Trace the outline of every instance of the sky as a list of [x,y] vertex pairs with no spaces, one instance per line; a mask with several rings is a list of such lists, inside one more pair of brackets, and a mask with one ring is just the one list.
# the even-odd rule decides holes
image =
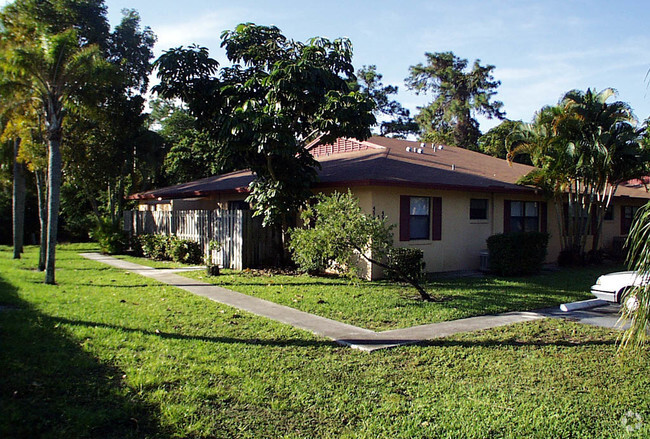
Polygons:
[[[383,76],[383,83],[399,86],[398,100],[413,112],[433,99],[430,95],[417,95],[406,88],[404,81],[412,65],[425,61],[425,52],[453,51],[459,57],[495,66],[494,77],[501,81],[496,99],[502,101],[508,119],[529,121],[542,106],[556,103],[570,89],[602,89],[612,87],[618,91],[618,99],[630,104],[641,121],[650,116],[650,53],[650,5],[647,0],[545,0],[461,0],[449,1],[319,0],[228,1],[212,0],[106,0],[111,26],[118,24],[122,8],[134,8],[140,13],[142,24],[150,27],[159,38],[155,48],[156,56],[169,48],[195,43],[209,48],[211,56],[222,63],[228,63],[220,46],[220,33],[244,22],[278,26],[286,37],[302,41],[315,36],[330,38],[347,37],[353,43],[355,68],[373,64]],[[499,122],[479,118],[483,132]]]

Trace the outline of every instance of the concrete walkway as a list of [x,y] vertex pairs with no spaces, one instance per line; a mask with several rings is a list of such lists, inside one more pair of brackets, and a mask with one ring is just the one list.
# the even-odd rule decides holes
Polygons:
[[174,286],[223,304],[231,306],[296,327],[333,340],[337,343],[365,351],[371,351],[445,337],[458,333],[476,331],[549,317],[555,317],[551,310],[535,312],[511,312],[495,315],[487,315],[381,332],[377,332],[318,316],[223,288],[215,285],[177,275],[174,271],[187,271],[183,269],[157,269],[125,261],[96,253],[80,253],[83,257],[100,262]]

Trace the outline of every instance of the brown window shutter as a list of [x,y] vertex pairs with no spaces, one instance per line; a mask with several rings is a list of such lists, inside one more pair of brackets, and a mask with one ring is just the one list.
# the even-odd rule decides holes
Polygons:
[[509,200],[504,200],[504,219],[503,232],[506,233],[510,232],[511,209],[511,201]]
[[626,227],[625,210],[625,206],[621,206],[620,223],[620,234],[622,235],[626,235],[627,233]]
[[399,230],[399,241],[409,241],[410,237],[410,196],[402,195],[400,197],[400,207]]
[[432,240],[437,241],[442,240],[442,197],[432,197]]
[[546,202],[541,202],[540,205],[540,216],[541,214],[540,223],[540,231],[545,234],[548,230],[548,207]]

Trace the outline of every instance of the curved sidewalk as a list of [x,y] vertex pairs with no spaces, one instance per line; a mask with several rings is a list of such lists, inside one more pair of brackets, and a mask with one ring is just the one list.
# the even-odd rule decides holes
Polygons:
[[187,270],[157,269],[125,261],[96,253],[80,253],[83,257],[137,274],[154,279],[160,282],[180,288],[197,295],[261,316],[276,320],[333,340],[337,343],[365,351],[371,351],[424,341],[449,336],[457,333],[477,331],[516,323],[541,319],[548,316],[544,312],[511,312],[495,315],[487,315],[381,332],[376,332],[315,315],[230,290],[204,282],[177,275],[174,271],[185,271]]

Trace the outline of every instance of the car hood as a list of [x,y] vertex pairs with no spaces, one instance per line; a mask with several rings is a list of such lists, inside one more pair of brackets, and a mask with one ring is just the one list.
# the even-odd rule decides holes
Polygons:
[[604,286],[613,285],[621,287],[628,286],[639,285],[643,284],[643,277],[638,273],[634,271],[626,271],[624,272],[620,272],[612,273],[600,276],[598,280],[597,284]]

